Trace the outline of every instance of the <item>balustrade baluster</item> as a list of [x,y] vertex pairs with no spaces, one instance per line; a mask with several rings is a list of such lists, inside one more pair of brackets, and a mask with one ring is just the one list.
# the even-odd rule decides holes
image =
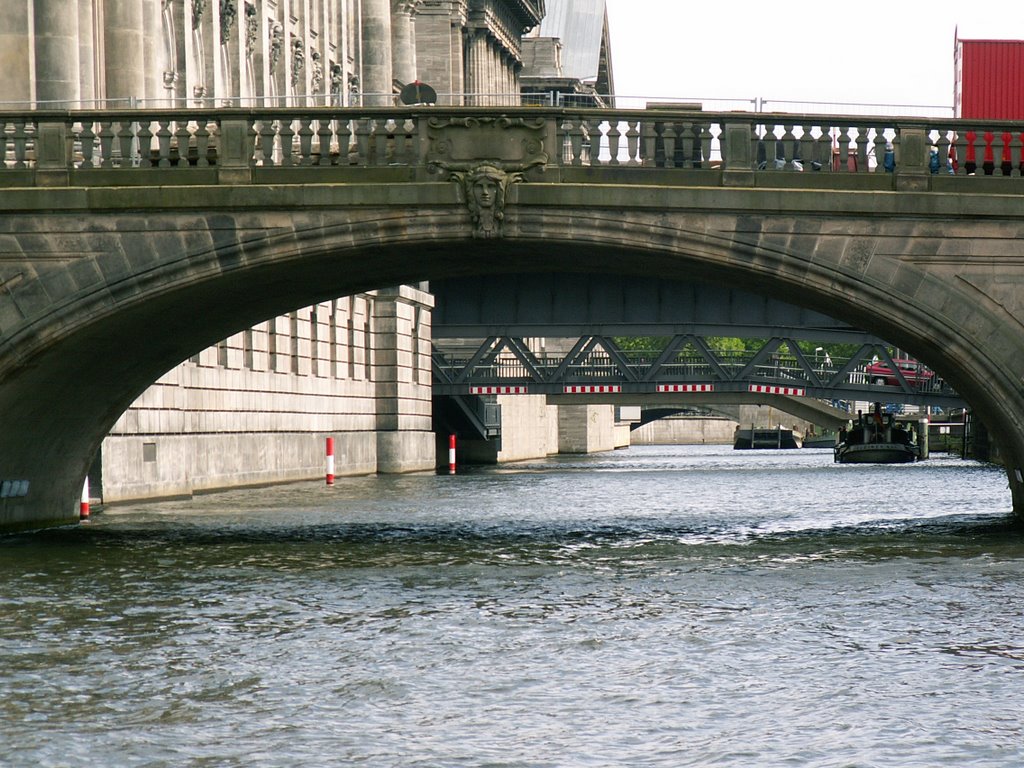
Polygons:
[[583,164],[583,148],[584,130],[583,128],[584,120],[576,118],[571,120],[568,133],[570,146],[570,163],[574,166],[579,166]]
[[613,119],[607,123],[608,127],[607,137],[610,157],[609,161],[609,165],[616,166],[620,164],[619,155],[619,149],[621,134],[619,127],[618,121]]
[[154,135],[151,129],[151,121],[142,121],[137,124],[138,151],[140,159],[140,167],[147,168],[154,165],[152,143]]
[[113,168],[113,150],[115,134],[113,130],[113,123],[109,120],[101,120],[97,122],[99,129],[98,133],[99,141],[99,164],[101,168]]
[[[711,162],[711,149],[714,137],[712,132],[710,123],[705,122],[698,124],[698,130],[696,134],[696,138],[700,153],[694,162],[700,167],[704,167]],[[719,128],[720,133],[722,128]]]
[[8,146],[10,142],[8,138],[9,122],[5,121],[4,123],[0,123],[0,170],[8,169]]
[[956,133],[954,144],[957,161],[955,171],[956,175],[962,176],[967,174],[966,162],[968,142],[966,136],[966,131]]
[[1005,175],[1009,175],[1009,169],[1005,167],[1003,150],[1004,144],[1003,133],[1000,131],[994,131],[992,135],[991,150],[994,164],[993,175],[1000,176]]
[[278,165],[285,167],[290,167],[295,165],[293,154],[294,150],[295,132],[291,120],[281,120],[278,124],[278,136],[280,157]]
[[405,146],[406,142],[404,127],[400,121],[392,118],[388,120],[387,130],[389,135],[389,140],[390,148],[388,156],[388,163],[392,165],[404,165],[404,159],[406,152]]
[[372,159],[370,155],[370,148],[371,120],[368,118],[360,118],[355,121],[356,151],[356,165],[372,165]]
[[13,122],[14,129],[12,137],[12,141],[14,149],[14,168],[19,169],[23,169],[28,167],[27,158],[27,151],[29,136],[29,123],[24,119],[15,119]]
[[134,157],[133,148],[133,144],[136,139],[132,129],[132,122],[128,119],[121,118],[118,122],[117,139],[118,143],[119,159],[117,167],[124,169],[130,168],[133,164]]
[[939,173],[947,176],[952,171],[950,153],[950,147],[951,143],[947,131],[939,131],[934,143],[937,148],[940,168]]
[[768,126],[764,141],[764,160],[765,168],[770,171],[779,170],[778,160],[780,152],[780,148],[778,145],[778,139],[775,132],[776,126]]
[[405,119],[401,128],[403,135],[403,149],[401,161],[404,165],[413,166],[418,163],[418,125],[416,121],[410,117]]
[[811,124],[803,124],[799,126],[801,135],[797,143],[799,155],[805,171],[811,171],[821,167],[816,154],[816,147],[813,137],[813,131],[815,126]]
[[833,172],[832,153],[832,138],[829,125],[821,125],[819,135],[814,139],[815,155],[820,165],[820,170],[826,172]]
[[191,156],[191,135],[188,120],[183,117],[174,122],[174,145],[178,157],[177,164],[179,168],[185,168],[195,165]]
[[1011,134],[1011,139],[1009,144],[1010,150],[1010,176],[1015,177],[1021,176],[1022,165],[1024,165],[1024,156],[1022,156],[1022,149],[1024,149],[1024,145],[1020,132],[1015,132]]
[[790,123],[788,124],[783,124],[782,151],[784,161],[783,166],[784,170],[791,171],[796,169],[797,152],[796,151],[796,137],[793,130],[794,124]]
[[696,123],[677,124],[679,128],[677,139],[676,163],[677,167],[684,168],[700,167],[699,159],[695,163],[695,152],[700,152],[700,142],[701,126]]
[[675,168],[676,131],[675,128],[671,123],[663,123],[661,135],[664,157],[664,168]]
[[[749,156],[751,159],[750,167],[756,170],[760,170],[759,165],[759,150],[763,145],[763,140],[760,133],[764,130],[764,125],[752,125],[750,132],[750,141]],[[734,170],[738,170],[737,165],[739,161],[735,158],[731,158],[723,147],[723,157],[727,169]]]
[[157,160],[158,167],[168,167],[171,165],[170,154],[170,144],[172,133],[170,129],[170,120],[163,118],[157,121],[158,129],[156,132],[157,148],[158,155]]
[[[196,144],[197,162],[197,167],[207,167],[214,163],[219,163],[219,155],[212,162],[210,156],[210,141],[211,133],[209,128],[212,123],[213,129],[213,135],[219,135],[220,129],[220,125],[219,120],[211,123],[200,119],[197,123],[194,134]],[[219,149],[215,151],[219,154]]]
[[607,122],[600,119],[589,118],[581,121],[581,127],[583,138],[581,152],[581,163],[589,166],[598,166],[604,163],[602,158],[606,132],[609,126]]
[[297,134],[298,136],[298,160],[297,165],[304,166],[311,165],[313,161],[312,154],[312,139],[314,132],[311,126],[312,121],[311,117],[306,116],[296,119],[299,127]]
[[353,150],[351,125],[349,120],[334,121],[335,125],[335,133],[337,137],[338,161],[340,165],[348,165],[350,162],[350,154]]
[[393,138],[393,134],[390,128],[391,121],[378,119],[373,121],[373,140],[371,145],[374,151],[374,165],[381,166],[387,166],[389,163],[389,147]]
[[985,155],[985,144],[984,131],[975,129],[974,133],[975,137],[973,142],[974,170],[969,172],[979,175],[984,174],[983,166]]
[[640,164],[639,149],[640,123],[637,119],[636,121],[627,121],[627,127],[626,136],[628,152],[628,158],[627,165],[635,166]]
[[655,123],[646,120],[641,122],[642,160],[642,165],[646,167],[651,167],[656,166],[656,153],[658,136]]
[[876,125],[872,130],[874,131],[873,142],[873,150],[875,161],[874,173],[882,173],[886,172],[885,164],[886,148],[888,143],[884,131],[884,126]]
[[855,168],[856,172],[865,173],[869,171],[868,154],[867,149],[869,142],[868,129],[864,124],[856,128],[857,134],[855,141],[856,147],[856,156],[857,160]]
[[82,123],[81,129],[78,133],[78,139],[80,148],[81,162],[74,167],[89,169],[94,168],[94,158],[96,134],[93,130],[93,123],[89,121]]
[[841,173],[846,173],[850,172],[849,164],[851,139],[850,132],[850,125],[839,127],[837,142],[837,170]]
[[317,155],[316,164],[322,166],[328,166],[332,165],[331,147],[332,133],[330,120],[322,119],[316,121],[317,151]]
[[260,120],[254,123],[254,128],[257,135],[257,145],[259,149],[257,164],[261,164],[265,167],[276,165],[274,152],[275,138],[275,131],[273,122],[268,120]]

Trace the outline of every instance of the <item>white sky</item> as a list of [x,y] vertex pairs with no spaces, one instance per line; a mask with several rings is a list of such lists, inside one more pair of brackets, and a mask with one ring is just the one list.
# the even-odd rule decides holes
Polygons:
[[784,0],[774,3],[734,0],[705,3],[694,0],[607,0],[615,89],[619,96],[643,96],[651,98],[752,99],[952,106],[954,30],[958,25],[961,39],[1024,39],[1024,0],[948,0],[847,4]]

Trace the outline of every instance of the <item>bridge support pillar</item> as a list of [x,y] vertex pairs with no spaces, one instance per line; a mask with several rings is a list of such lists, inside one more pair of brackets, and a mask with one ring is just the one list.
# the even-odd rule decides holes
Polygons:
[[583,454],[615,450],[614,417],[614,405],[560,405],[558,420],[558,453]]
[[430,309],[433,301],[429,295],[408,286],[379,290],[373,301],[373,369],[376,393],[377,463],[378,473],[395,473],[433,469],[435,465],[435,450],[431,419]]

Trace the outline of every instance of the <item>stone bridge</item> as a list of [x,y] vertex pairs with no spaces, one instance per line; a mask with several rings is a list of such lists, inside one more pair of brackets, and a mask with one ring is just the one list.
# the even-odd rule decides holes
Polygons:
[[[1005,461],[1016,512],[1024,512],[1024,216],[1021,126],[907,119],[678,111],[492,110],[422,108],[413,110],[267,110],[0,113],[0,418],[0,528],[72,522],[86,469],[105,434],[131,401],[163,373],[198,350],[264,319],[332,297],[405,283],[473,275],[580,273],[704,281],[754,291],[840,319],[906,349],[948,381],[989,427]],[[998,165],[949,162],[985,153],[986,132]],[[938,173],[929,173],[930,147],[937,147]]]

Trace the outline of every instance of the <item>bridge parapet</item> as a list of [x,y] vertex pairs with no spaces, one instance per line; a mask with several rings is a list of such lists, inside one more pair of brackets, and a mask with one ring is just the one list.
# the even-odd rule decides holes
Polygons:
[[[886,176],[896,189],[900,177],[989,175],[1019,177],[1024,166],[1024,124],[937,119],[742,112],[708,112],[675,108],[638,110],[558,109],[532,107],[493,109],[419,107],[412,109],[314,108],[0,112],[0,185],[9,187],[73,184],[123,184],[128,171],[137,173],[134,184],[160,170],[159,184],[267,182],[288,183],[287,169],[314,168],[324,174],[395,167],[423,171],[484,160],[499,161],[514,172],[538,165],[550,168],[642,168],[704,173],[699,183],[709,184],[706,171],[725,172],[721,184],[752,183],[756,177],[803,173],[799,186],[829,185],[807,177]],[[681,173],[659,183],[697,183],[697,177]]]

